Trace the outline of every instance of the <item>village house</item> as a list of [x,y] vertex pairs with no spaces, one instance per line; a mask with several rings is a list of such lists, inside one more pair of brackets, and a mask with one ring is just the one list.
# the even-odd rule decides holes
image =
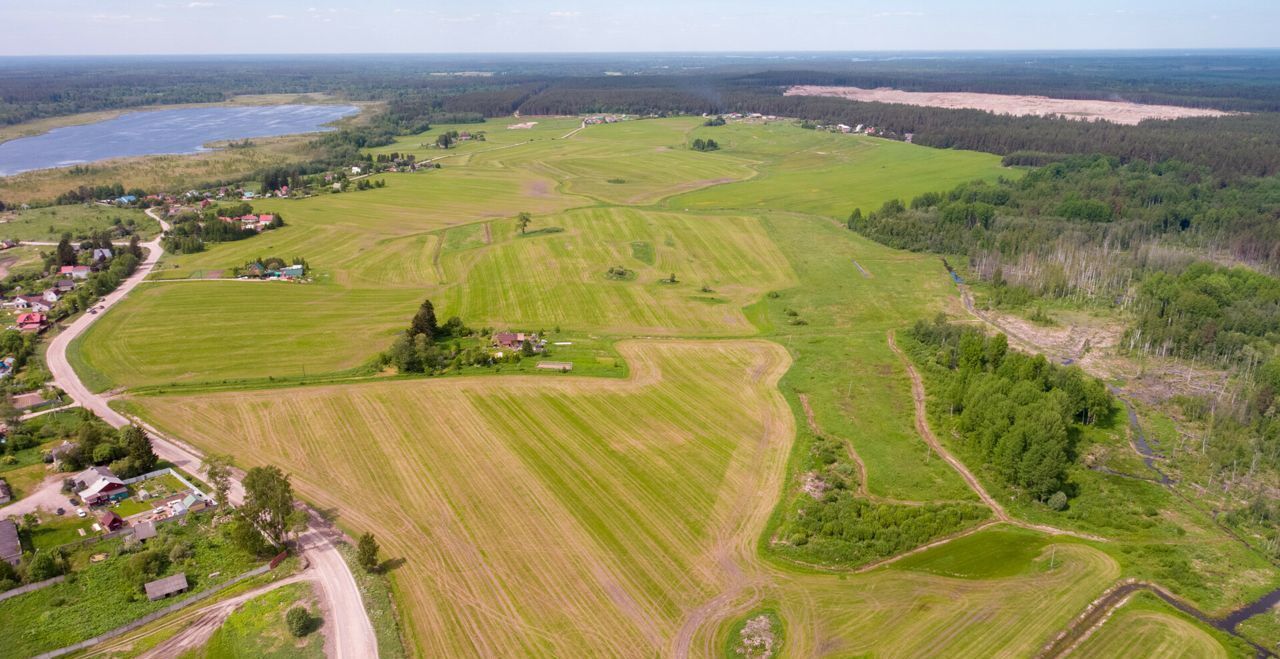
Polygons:
[[112,259],[113,251],[107,248],[94,248],[92,252],[92,258],[95,262]]
[[154,601],[166,598],[186,592],[189,586],[185,573],[177,573],[177,574],[144,584],[144,589],[149,600]]
[[19,242],[11,239],[7,239],[0,242],[0,250],[5,250],[13,248],[18,246]]
[[68,275],[74,279],[87,279],[92,271],[89,266],[81,265],[68,265],[66,266],[61,266],[59,270],[60,275],[68,276]]
[[61,279],[56,282],[54,286],[55,290],[62,294],[72,291],[76,286],[75,282],[69,279]]
[[539,338],[539,336],[535,333],[528,334],[524,333],[500,332],[493,335],[493,346],[509,350],[521,350],[527,340],[535,352],[541,352],[545,347],[546,341]]
[[296,264],[281,268],[279,271],[280,276],[284,278],[300,278],[304,276],[305,270],[304,266],[300,264]]
[[60,299],[60,294],[55,287],[42,292],[41,296],[44,301],[50,304],[56,304]]
[[129,496],[129,492],[123,481],[115,476],[107,467],[97,466],[90,468],[79,474],[74,478],[74,483],[81,490],[77,493],[87,506],[95,506],[121,500]]
[[47,326],[47,318],[44,313],[32,312],[19,314],[16,324],[19,331],[24,332],[42,332]]
[[4,561],[15,567],[20,563],[22,552],[16,523],[10,519],[0,519],[0,561]]
[[12,491],[8,483],[4,479],[0,478],[0,505],[7,504],[12,500]]
[[0,359],[0,380],[12,374],[15,362],[15,358],[11,356]]
[[47,461],[52,463],[53,467],[57,469],[61,468],[62,461],[75,449],[76,445],[66,439],[60,444],[52,448],[48,455]]
[[124,521],[116,512],[109,510],[105,510],[98,515],[98,520],[99,524],[105,532],[112,532],[117,530],[124,526]]

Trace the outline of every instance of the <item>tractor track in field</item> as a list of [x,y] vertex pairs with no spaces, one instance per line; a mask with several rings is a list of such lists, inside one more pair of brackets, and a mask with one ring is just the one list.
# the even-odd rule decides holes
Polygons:
[[1236,627],[1262,604],[1263,611],[1280,598],[1280,588],[1252,603],[1242,606],[1221,618],[1213,617],[1159,585],[1135,579],[1125,579],[1114,585],[1097,598],[1062,631],[1042,648],[1035,659],[1058,659],[1069,655],[1089,638],[1138,592],[1145,591],[1151,593],[1179,611],[1217,630],[1240,639],[1254,649],[1257,659],[1273,658],[1277,656],[1275,652],[1239,634]]
[[[763,590],[769,583],[770,571],[759,558],[756,543],[776,506],[786,475],[786,460],[794,440],[794,427],[788,406],[782,400],[779,408],[766,410],[761,435],[752,447],[751,465],[757,465],[758,479],[744,478],[739,490],[733,496],[733,514],[728,518],[736,521],[729,527],[718,532],[716,544],[706,553],[719,568],[723,579],[719,593],[687,614],[669,645],[668,656],[687,658],[694,648],[694,641],[700,632],[733,616],[743,614],[763,600]],[[790,357],[785,357],[773,362],[763,362],[753,369],[749,379],[756,385],[767,377],[766,385],[777,394],[776,384],[790,365]],[[715,655],[714,634],[704,634],[697,655],[704,656]]]

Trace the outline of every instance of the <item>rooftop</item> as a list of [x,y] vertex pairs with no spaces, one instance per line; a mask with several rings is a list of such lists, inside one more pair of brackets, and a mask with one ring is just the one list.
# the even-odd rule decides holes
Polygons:
[[148,599],[155,600],[186,590],[189,587],[185,573],[178,573],[173,575],[154,581],[145,584],[144,588]]
[[21,547],[18,534],[17,527],[14,521],[9,519],[0,519],[0,560],[10,561],[21,556]]

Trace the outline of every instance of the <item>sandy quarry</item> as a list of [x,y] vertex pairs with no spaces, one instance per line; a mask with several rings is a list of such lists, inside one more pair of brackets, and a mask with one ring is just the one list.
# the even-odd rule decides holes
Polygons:
[[1025,116],[1047,116],[1060,115],[1067,118],[1090,121],[1103,120],[1119,124],[1134,125],[1146,119],[1174,119],[1190,117],[1215,117],[1233,114],[1219,110],[1160,105],[1147,105],[1122,101],[1059,99],[1049,97],[960,92],[910,92],[888,88],[866,89],[854,87],[824,86],[793,86],[784,93],[789,96],[834,96],[858,101],[877,102],[956,109],[961,108],[984,110],[998,114]]

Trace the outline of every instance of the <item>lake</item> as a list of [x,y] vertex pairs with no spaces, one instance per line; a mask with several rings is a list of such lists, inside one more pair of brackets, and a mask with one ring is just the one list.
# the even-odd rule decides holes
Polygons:
[[188,154],[209,150],[203,145],[216,141],[275,136],[327,130],[323,125],[358,112],[357,107],[345,105],[279,105],[271,106],[207,107],[134,112],[96,123],[58,128],[41,135],[16,139],[0,144],[0,177],[33,170],[66,166],[114,158],[161,154]]

